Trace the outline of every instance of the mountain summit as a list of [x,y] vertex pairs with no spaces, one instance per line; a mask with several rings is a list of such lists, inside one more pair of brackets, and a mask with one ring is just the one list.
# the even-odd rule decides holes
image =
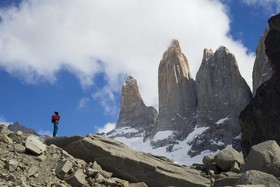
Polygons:
[[231,145],[240,151],[240,137],[239,114],[252,99],[252,94],[250,88],[239,72],[237,61],[234,55],[225,47],[221,46],[214,52],[210,49],[203,50],[203,59],[195,80],[191,76],[189,63],[186,57],[182,52],[178,40],[173,40],[164,53],[162,59],[159,64],[158,75],[159,114],[154,109],[145,106],[138,89],[136,80],[129,76],[122,87],[121,108],[118,122],[115,129],[107,134],[107,136],[123,142],[140,151],[149,152],[160,155],[164,155],[182,164],[190,164],[195,161],[200,163],[202,158],[199,154],[207,152],[215,152],[226,147],[227,145]]

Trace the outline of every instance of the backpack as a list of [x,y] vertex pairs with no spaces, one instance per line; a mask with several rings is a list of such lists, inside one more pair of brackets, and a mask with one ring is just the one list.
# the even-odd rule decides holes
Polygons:
[[52,115],[51,122],[51,123],[55,123],[57,119],[55,118],[57,118],[56,115]]

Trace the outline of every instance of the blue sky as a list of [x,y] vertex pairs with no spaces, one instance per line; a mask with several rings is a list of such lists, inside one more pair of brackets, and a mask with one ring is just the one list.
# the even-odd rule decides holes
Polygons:
[[267,18],[280,11],[280,0],[266,0],[262,1],[250,0],[197,0],[160,0],[132,0],[85,0],[81,1],[71,0],[30,0],[26,1],[16,0],[0,0],[0,6],[0,107],[0,122],[9,123],[17,121],[27,127],[32,128],[39,132],[50,134],[52,128],[50,117],[54,111],[59,111],[61,115],[61,122],[58,135],[62,136],[81,135],[102,131],[104,127],[111,127],[117,122],[120,102],[120,92],[122,84],[127,76],[131,75],[137,79],[140,91],[146,105],[157,107],[157,69],[163,53],[173,38],[178,39],[184,52],[188,59],[192,74],[194,78],[201,62],[203,49],[208,48],[215,50],[221,45],[226,46],[236,57],[242,75],[251,87],[252,66],[255,58],[254,53],[260,37],[267,26]]

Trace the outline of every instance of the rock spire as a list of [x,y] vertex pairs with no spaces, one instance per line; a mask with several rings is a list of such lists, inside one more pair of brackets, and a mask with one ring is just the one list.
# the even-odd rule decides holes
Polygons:
[[119,118],[116,126],[117,128],[124,127],[131,127],[136,129],[147,128],[151,127],[154,124],[157,117],[157,111],[152,107],[147,107],[144,103],[139,91],[136,79],[135,80],[132,76],[128,76],[127,80],[125,82],[122,87],[121,96],[121,105],[120,109]]
[[191,155],[195,155],[199,153],[203,150],[210,150],[215,151],[223,148],[227,145],[234,144],[232,139],[240,134],[239,118],[239,114],[252,99],[252,95],[249,87],[241,75],[238,68],[237,62],[233,54],[225,47],[221,46],[214,54],[212,50],[205,49],[204,52],[201,66],[196,76],[196,81],[198,101],[197,114],[197,127],[203,127],[207,129],[192,142],[192,148],[189,154]]
[[158,119],[157,119],[155,132],[169,130],[177,130],[188,134],[192,130],[194,126],[193,118],[195,114],[197,103],[197,96],[196,92],[195,81],[191,77],[188,61],[184,54],[182,52],[178,40],[173,40],[168,48],[163,55],[162,59],[160,62],[158,70],[159,113]]

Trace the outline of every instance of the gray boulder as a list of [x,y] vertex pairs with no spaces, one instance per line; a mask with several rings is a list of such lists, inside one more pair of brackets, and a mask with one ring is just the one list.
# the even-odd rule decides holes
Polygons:
[[242,175],[239,179],[235,184],[236,185],[263,185],[266,187],[279,187],[280,185],[280,183],[278,179],[272,175],[259,171],[255,170],[251,170],[242,174]]
[[224,171],[230,171],[230,170],[237,162],[239,166],[245,165],[244,164],[244,160],[242,155],[234,149],[229,147],[227,147],[219,152],[219,153],[215,155],[214,160],[217,166]]
[[278,177],[280,176],[280,148],[276,142],[277,141],[271,140],[256,145],[252,147],[245,161],[245,164],[243,170],[244,171],[252,170],[256,170],[264,172],[275,176]]
[[46,145],[43,143],[37,138],[33,135],[31,135],[27,137],[25,144],[26,149],[30,151],[35,154],[39,155],[43,153],[46,149]]
[[209,186],[210,182],[209,179],[202,177],[199,171],[190,168],[177,165],[169,161],[168,159],[147,154],[131,150],[128,147],[121,143],[105,137],[97,135],[88,135],[87,137],[74,140],[70,138],[64,137],[59,137],[46,140],[47,144],[53,144],[61,147],[73,156],[84,160],[88,162],[96,161],[98,163],[107,171],[114,173],[114,176],[127,180],[133,183],[144,182],[149,186]]

